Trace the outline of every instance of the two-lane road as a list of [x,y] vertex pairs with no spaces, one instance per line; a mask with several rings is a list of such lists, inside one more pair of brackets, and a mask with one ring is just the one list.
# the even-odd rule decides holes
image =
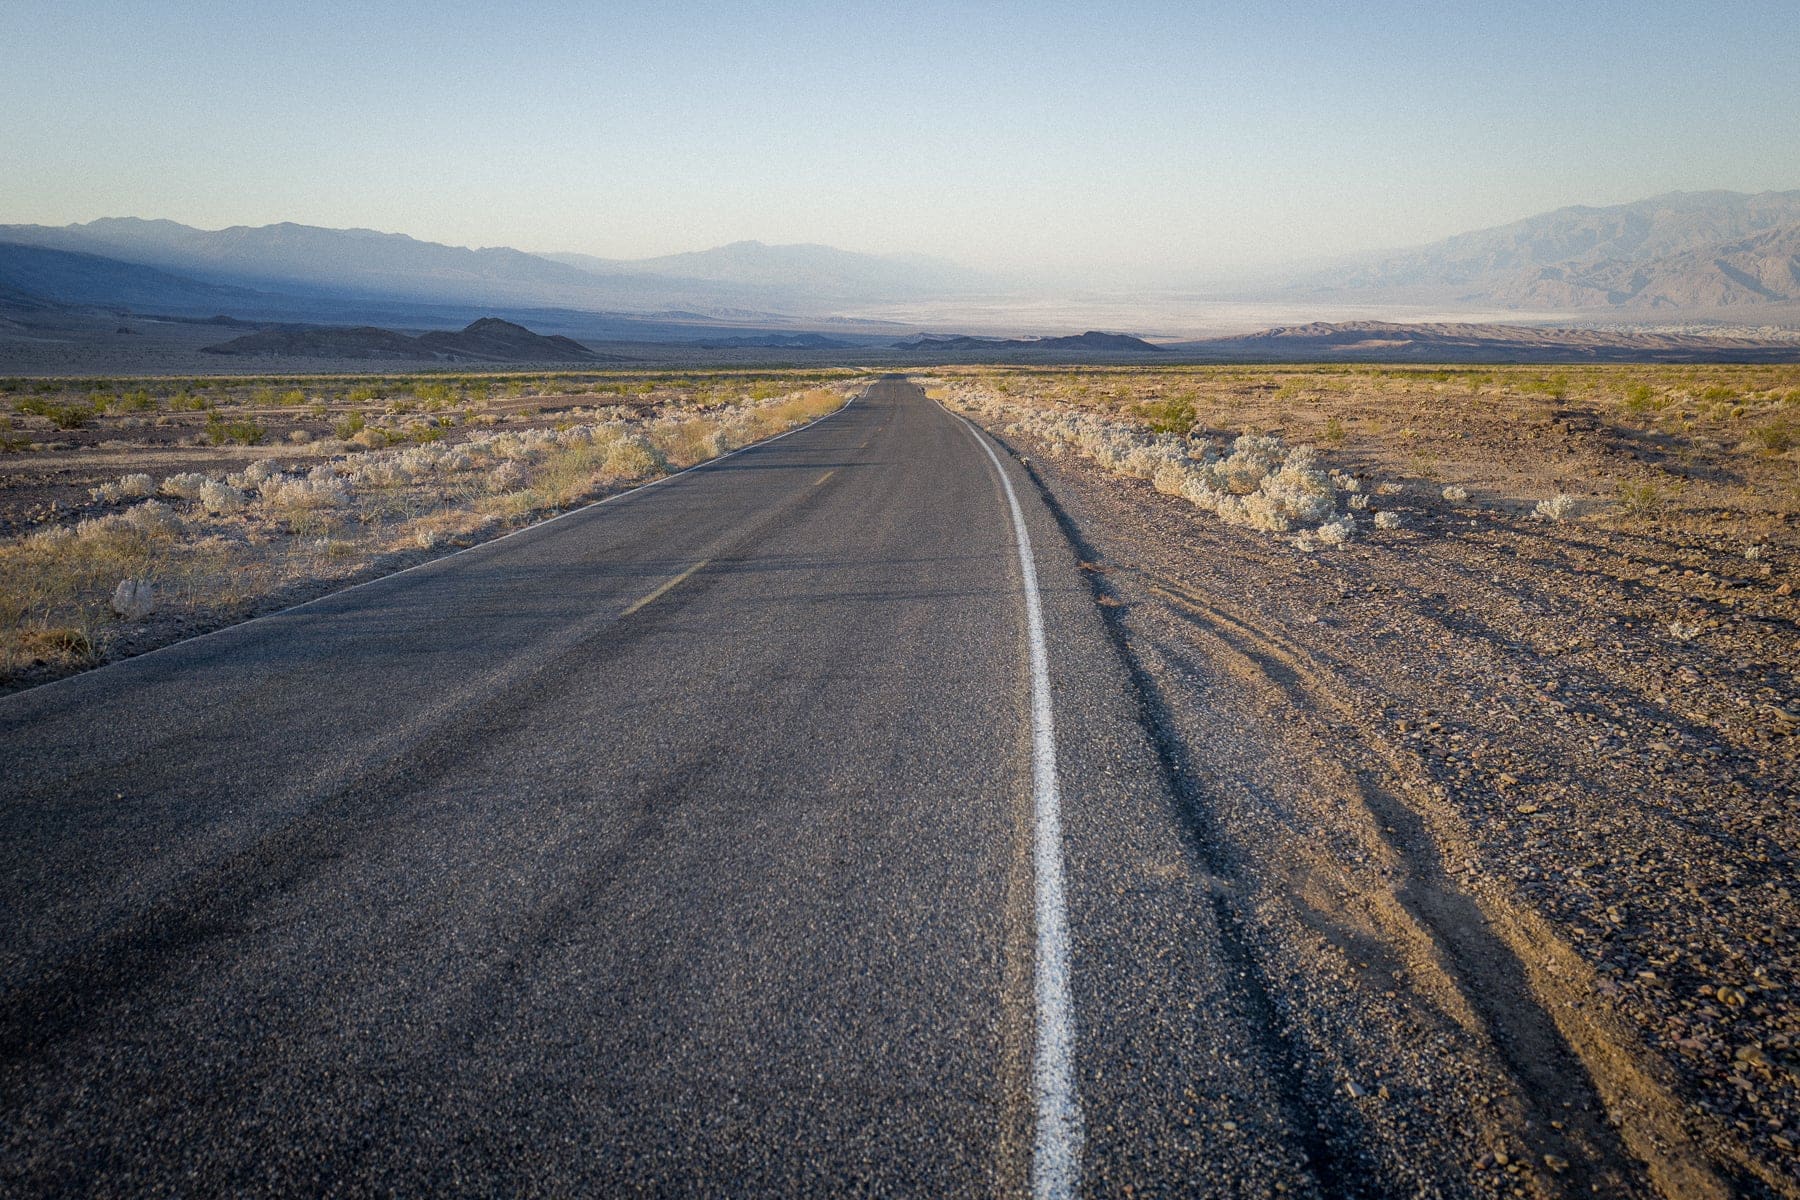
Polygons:
[[[731,458],[446,560],[0,702],[0,1191],[12,1194],[995,1194],[1053,1187],[1043,1065],[1045,709],[1064,829],[1047,846],[1067,874],[1066,1051],[1086,1138],[1059,1137],[1085,1190],[1192,1187],[1226,1169],[1239,1181],[1288,1178],[1299,1152],[1231,1149],[1194,1111],[1196,1091],[1227,1089],[1244,1121],[1285,1119],[1277,1074],[1254,1064],[1259,1034],[1221,966],[1203,879],[1184,846],[1125,679],[1066,543],[1023,474],[909,383],[885,380],[840,414]],[[1042,668],[1034,677],[1025,568],[1041,583]],[[1002,462],[1035,551],[1024,560]]]

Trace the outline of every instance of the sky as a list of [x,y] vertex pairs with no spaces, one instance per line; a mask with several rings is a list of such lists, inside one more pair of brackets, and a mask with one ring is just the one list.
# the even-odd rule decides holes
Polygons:
[[1614,204],[1673,190],[1800,188],[1800,106],[1795,90],[1800,4],[1792,0],[1437,0],[1121,3],[572,3],[294,4],[10,0],[0,7],[0,222],[66,223],[110,216],[163,217],[206,228],[285,221],[401,232],[434,241],[640,258],[748,239],[944,257],[974,267],[1070,283],[1179,285],[1264,269],[1269,265],[1413,244],[1571,204]]

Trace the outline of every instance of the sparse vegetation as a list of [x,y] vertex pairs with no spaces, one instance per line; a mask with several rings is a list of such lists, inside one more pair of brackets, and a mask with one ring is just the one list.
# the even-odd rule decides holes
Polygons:
[[[1161,368],[942,367],[938,391],[1013,406],[989,423],[1026,429],[1042,422],[1100,421],[1147,442],[1168,437],[1224,455],[1242,434],[1317,440],[1317,461],[1330,473],[1366,478],[1362,495],[1399,496],[1411,485],[1466,510],[1471,507],[1469,479],[1480,479],[1482,500],[1462,521],[1534,516],[1549,524],[1571,519],[1698,535],[1722,520],[1746,522],[1760,537],[1800,514],[1800,365],[1621,364],[1561,367],[1497,366],[1476,371],[1395,365],[1200,366]],[[1409,531],[1429,537],[1431,510],[1399,503]],[[1372,511],[1353,494],[1339,499],[1346,513]]]
[[[727,372],[688,377],[643,375],[601,382],[593,378],[309,380],[305,388],[262,380],[158,381],[104,391],[81,381],[46,381],[41,391],[0,396],[5,421],[56,427],[48,414],[76,404],[107,428],[80,431],[111,466],[30,500],[17,471],[0,497],[14,534],[0,541],[0,683],[40,678],[89,665],[119,651],[127,634],[166,639],[177,628],[237,619],[285,587],[353,576],[422,549],[451,548],[748,444],[838,408],[862,379],[858,371],[832,370],[783,374]],[[123,470],[144,447],[172,447],[191,461],[186,470]],[[49,466],[78,447],[0,428],[22,442],[18,451]],[[630,393],[597,405],[590,390],[597,382]],[[508,392],[533,396],[540,415],[505,399]],[[263,457],[246,462],[239,447],[264,446]],[[113,602],[127,593],[129,616]],[[387,411],[402,396],[406,414]]]

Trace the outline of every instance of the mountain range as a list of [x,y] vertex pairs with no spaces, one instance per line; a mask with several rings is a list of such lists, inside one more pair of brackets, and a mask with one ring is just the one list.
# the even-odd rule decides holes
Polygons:
[[[906,310],[947,324],[984,309],[981,298],[1005,291],[1001,282],[929,257],[864,255],[824,246],[738,242],[702,251],[638,259],[447,246],[393,233],[292,224],[202,230],[164,220],[110,218],[66,226],[0,224],[0,316],[13,321],[65,307],[186,317],[230,316],[260,322],[441,328],[494,312],[590,337],[604,316],[626,341],[638,336],[628,326],[687,329],[680,336],[885,332],[867,313]],[[1270,301],[1296,315],[1324,308],[1433,306],[1441,311],[1571,313],[1590,319],[1626,315],[1800,324],[1800,191],[1747,194],[1716,191],[1670,194],[1619,206],[1566,208],[1406,250],[1348,260],[1285,282],[1271,280],[1234,298]]]
[[1324,300],[1433,304],[1529,310],[1611,310],[1637,313],[1750,309],[1773,305],[1800,305],[1800,191],[1748,194],[1713,191],[1669,194],[1627,204],[1602,207],[1572,206],[1497,227],[1466,233],[1417,248],[1355,260],[1302,279],[1289,293]]
[[[229,300],[233,314],[280,318],[325,298],[484,305],[506,304],[633,312],[682,311],[708,317],[826,316],[845,306],[960,292],[979,282],[973,275],[932,259],[867,255],[815,245],[773,246],[747,241],[699,252],[636,260],[606,260],[583,255],[540,255],[509,248],[468,249],[363,229],[338,230],[288,223],[207,231],[164,220],[108,218],[70,226],[0,225],[0,286],[56,303],[156,305],[146,298],[144,267],[165,273],[166,310],[188,315]],[[117,299],[107,300],[95,258],[120,264]],[[43,252],[88,256],[58,262]],[[208,287],[231,289],[232,296],[211,296]]]

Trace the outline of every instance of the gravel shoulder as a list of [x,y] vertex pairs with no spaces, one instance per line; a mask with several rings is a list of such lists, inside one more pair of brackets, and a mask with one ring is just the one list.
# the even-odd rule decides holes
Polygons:
[[1334,1184],[1359,1192],[1440,1194],[1800,1196],[1800,1009],[1795,1006],[1800,745],[1794,740],[1796,613],[1759,564],[1695,540],[1649,530],[1534,521],[1522,514],[1412,499],[1404,526],[1323,554],[1238,526],[1015,431],[1001,437],[1031,469],[1082,557],[1096,600],[1128,665],[1198,852],[1217,877],[1221,906],[1298,1071],[1298,1098],[1325,1131],[1310,1157],[1332,1159]]

